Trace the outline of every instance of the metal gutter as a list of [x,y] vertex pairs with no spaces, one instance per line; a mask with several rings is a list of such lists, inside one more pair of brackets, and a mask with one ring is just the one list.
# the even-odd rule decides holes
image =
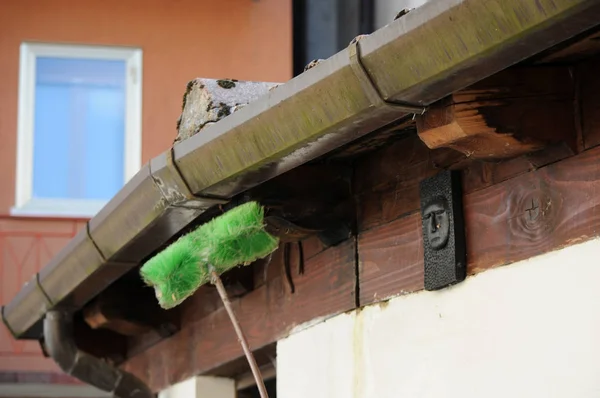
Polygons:
[[155,398],[153,392],[140,380],[132,374],[113,366],[102,359],[94,357],[78,349],[73,338],[71,314],[63,311],[50,310],[45,316],[44,325],[44,339],[46,349],[49,355],[64,372],[103,391],[111,393],[114,398]]
[[226,202],[233,196],[412,113],[419,112],[427,105],[596,25],[600,19],[600,0],[438,0],[431,1],[365,38],[236,112],[150,161],[88,224],[87,230],[80,233],[2,309],[3,320],[16,338],[37,339],[41,337],[43,315],[51,308],[78,309],[115,280],[134,267],[200,215],[217,204]]

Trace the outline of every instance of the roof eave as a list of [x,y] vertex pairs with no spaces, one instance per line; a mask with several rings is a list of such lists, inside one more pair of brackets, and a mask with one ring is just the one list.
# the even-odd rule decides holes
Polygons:
[[50,307],[65,306],[78,309],[121,276],[132,269],[204,212],[244,191],[421,109],[425,106],[592,27],[600,21],[600,0],[439,0],[430,2],[377,31],[245,107],[160,155],[144,166],[65,248],[58,253],[2,310],[2,318],[16,338],[37,339],[41,334],[41,320]]

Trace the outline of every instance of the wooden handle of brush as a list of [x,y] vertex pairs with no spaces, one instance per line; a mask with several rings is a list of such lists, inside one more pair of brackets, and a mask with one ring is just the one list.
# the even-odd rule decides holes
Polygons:
[[219,276],[215,270],[211,270],[212,282],[216,287],[221,299],[233,325],[250,367],[260,394],[260,398],[268,398],[268,394],[260,371],[255,359],[250,349],[246,338],[236,317],[224,286]]

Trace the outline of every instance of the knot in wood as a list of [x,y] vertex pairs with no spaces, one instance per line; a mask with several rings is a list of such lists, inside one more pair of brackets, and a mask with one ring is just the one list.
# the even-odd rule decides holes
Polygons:
[[517,213],[510,221],[511,232],[518,237],[529,241],[542,239],[552,233],[555,227],[557,216],[557,211],[560,206],[560,200],[555,197],[548,187],[542,187],[538,186],[526,191],[516,192],[513,197],[515,208]]

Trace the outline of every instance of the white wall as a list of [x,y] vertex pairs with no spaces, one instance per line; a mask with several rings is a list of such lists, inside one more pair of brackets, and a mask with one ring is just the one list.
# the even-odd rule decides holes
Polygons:
[[[343,314],[298,333],[277,344],[277,396],[285,398],[328,397],[328,398],[343,397],[348,398],[353,397],[353,387],[352,383],[355,358],[353,346],[355,340],[354,331],[355,320],[356,316],[352,314]],[[279,357],[284,359],[283,365],[279,361]]]
[[234,379],[205,376],[196,376],[174,385],[162,391],[158,394],[158,398],[236,398],[237,393]]
[[278,396],[285,398],[308,397],[318,398],[483,397],[600,397],[600,249],[600,239],[588,242],[511,265],[483,272],[454,287],[436,292],[423,292],[396,298],[386,304],[367,307],[361,311],[342,315],[292,335],[278,344]]

